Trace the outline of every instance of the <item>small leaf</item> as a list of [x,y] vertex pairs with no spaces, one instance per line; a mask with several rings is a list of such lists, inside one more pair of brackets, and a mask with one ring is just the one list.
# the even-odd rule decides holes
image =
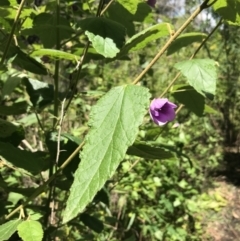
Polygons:
[[0,226],[0,241],[3,241],[8,240],[17,229],[18,225],[21,224],[22,220],[16,219],[17,220],[12,220],[5,223],[1,225]]
[[189,84],[197,91],[201,94],[209,98],[209,99],[213,99],[213,97],[215,94],[217,75],[216,65],[215,61],[214,61],[210,59],[192,59],[194,60],[189,60],[177,63],[174,67],[181,71],[181,72],[187,79]]
[[98,233],[101,233],[104,227],[102,222],[98,219],[86,213],[84,213],[80,215],[80,220],[88,227],[92,230]]
[[127,54],[129,52],[138,50],[144,48],[148,43],[153,42],[153,41],[162,37],[169,36],[173,28],[173,26],[167,23],[161,23],[152,26],[144,30],[133,36],[127,41],[125,46],[122,49],[118,56],[122,56]]
[[19,236],[24,240],[22,241],[42,241],[43,237],[43,230],[40,222],[32,220],[28,220],[24,221],[17,227]]
[[110,58],[115,57],[119,50],[123,45],[125,40],[125,36],[126,32],[124,27],[120,24],[111,20],[103,18],[99,18],[95,17],[93,18],[88,18],[83,20],[79,22],[80,27],[84,30],[89,39],[92,43],[95,50],[99,53],[106,57]]
[[190,86],[185,86],[178,88],[171,94],[175,97],[174,98],[199,117],[203,115],[204,109],[204,105],[205,103],[203,95],[199,94],[195,89]]
[[127,153],[128,155],[132,155],[148,159],[168,159],[174,157],[174,154],[167,150],[163,147],[160,146],[147,144],[147,143],[138,142],[128,148]]
[[47,56],[53,59],[63,59],[75,61],[78,59],[78,56],[63,51],[51,49],[40,49],[33,51],[31,54],[31,56]]
[[193,43],[194,42],[202,42],[205,37],[206,39],[207,35],[203,33],[194,32],[190,32],[192,33],[185,33],[183,34],[174,41],[169,47],[167,51],[167,55],[170,55],[182,48],[187,46]]
[[101,98],[96,105],[92,108],[90,120],[91,129],[87,136],[85,145],[81,153],[81,162],[74,176],[74,181],[70,191],[70,195],[68,200],[66,209],[63,216],[63,222],[65,223],[73,218],[86,207],[86,206],[94,197],[98,191],[102,188],[104,184],[114,173],[119,164],[123,159],[128,147],[134,142],[138,132],[138,128],[142,121],[147,108],[149,104],[149,94],[147,89],[139,86],[129,85],[114,88]]
[[40,110],[46,106],[52,103],[54,96],[54,90],[53,85],[43,82],[33,79],[24,77],[23,80],[26,86],[27,91],[31,101],[34,107]]

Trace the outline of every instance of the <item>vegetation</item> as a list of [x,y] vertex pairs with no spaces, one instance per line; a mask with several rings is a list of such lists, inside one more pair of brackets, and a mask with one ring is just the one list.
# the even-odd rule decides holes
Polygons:
[[[0,209],[0,241],[9,240],[38,241],[62,240],[135,241],[164,240],[168,241],[212,240],[207,221],[227,206],[227,199],[214,189],[216,176],[224,175],[227,181],[235,184],[239,182],[236,164],[239,142],[239,103],[240,19],[240,0],[232,0],[179,1],[176,6],[173,1],[114,0],[85,1],[61,0],[0,0],[0,82],[1,86],[0,125],[0,157],[1,165],[0,186],[1,190]],[[149,116],[149,106],[154,104],[156,108]],[[168,115],[167,120],[161,118],[157,115]],[[163,103],[157,109],[157,103]]]

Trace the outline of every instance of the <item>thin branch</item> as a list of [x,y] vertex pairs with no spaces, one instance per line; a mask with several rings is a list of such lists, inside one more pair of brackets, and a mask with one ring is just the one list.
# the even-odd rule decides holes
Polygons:
[[58,129],[57,145],[56,161],[55,162],[56,168],[57,170],[58,160],[59,162],[60,150],[61,152],[60,148],[61,134],[63,121],[64,119],[64,107],[66,99],[64,99],[61,106],[61,113]]
[[3,65],[7,55],[10,45],[12,41],[15,30],[16,29],[19,18],[25,3],[28,0],[22,0],[17,11],[17,13],[14,20],[11,31],[8,38],[6,46],[4,50],[4,52],[1,60],[0,65]]

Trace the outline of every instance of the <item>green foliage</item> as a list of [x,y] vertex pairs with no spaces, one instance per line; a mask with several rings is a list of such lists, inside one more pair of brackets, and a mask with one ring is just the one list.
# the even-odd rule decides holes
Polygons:
[[[0,186],[1,195],[0,206],[0,240],[20,239],[26,241],[73,240],[114,240],[118,241],[149,240],[193,241],[203,240],[206,236],[205,221],[214,212],[219,212],[228,202],[217,191],[212,194],[212,173],[218,173],[215,169],[221,162],[225,146],[237,148],[239,128],[239,57],[239,0],[205,1],[204,5],[192,14],[197,0],[173,7],[171,2],[157,1],[155,8],[149,6],[146,1],[137,0],[99,1],[29,1],[1,0],[0,5],[0,116],[0,163],[1,167]],[[147,112],[151,98],[167,98],[177,105],[176,117],[174,121],[163,126],[155,126]],[[210,19],[201,21],[199,17],[203,8],[209,8]],[[212,9],[224,19],[215,29],[214,21],[219,21]]]
[[23,241],[41,241],[43,237],[43,230],[41,225],[38,221],[30,220],[25,220],[27,221],[23,221],[20,225],[19,223],[18,228],[17,226],[19,236],[21,237]]
[[8,240],[17,229],[18,225],[22,223],[22,220],[18,219],[14,219],[16,220],[12,220],[5,223],[0,226],[0,240],[3,241]]
[[215,11],[221,15],[229,24],[236,25],[240,26],[240,1],[238,0],[218,0],[213,6]]
[[194,60],[189,60],[181,62],[175,64],[175,68],[179,69],[183,75],[187,78],[188,83],[195,88],[196,91],[212,100],[215,94],[217,75],[216,68],[216,64],[213,60],[209,59],[192,59]]
[[[64,213],[63,222],[67,222],[73,218],[86,207],[86,206],[93,198],[97,192],[102,188],[104,184],[114,173],[119,164],[123,159],[128,147],[133,143],[137,135],[139,125],[141,124],[146,109],[149,103],[149,97],[148,90],[142,87],[130,85],[119,87],[117,87],[108,92],[94,107],[91,112],[91,118],[89,123],[91,126],[91,130],[86,138],[86,142],[82,152],[81,153],[81,162],[74,176],[74,181],[70,191],[70,195],[67,202],[67,207]],[[82,185],[84,183],[84,188],[79,189]]]

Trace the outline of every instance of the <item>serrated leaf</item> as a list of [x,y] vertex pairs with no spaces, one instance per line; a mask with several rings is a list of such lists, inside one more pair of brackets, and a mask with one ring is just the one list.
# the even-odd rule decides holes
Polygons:
[[13,104],[9,106],[0,106],[0,114],[3,115],[18,115],[26,113],[29,105],[26,101],[20,101],[22,102],[18,102]]
[[160,146],[147,144],[147,143],[138,142],[128,148],[127,153],[128,155],[132,155],[148,159],[166,159],[174,157],[174,154],[163,147]]
[[8,240],[17,229],[18,225],[21,224],[22,220],[16,219],[17,220],[12,220],[5,223],[1,225],[0,226],[0,241],[3,241]]
[[24,221],[19,225],[17,229],[18,229],[18,234],[23,240],[24,241],[42,241],[43,235],[43,231],[41,223],[37,221],[31,220],[28,220]]
[[161,23],[152,26],[144,30],[133,36],[127,41],[125,46],[122,49],[118,56],[122,56],[127,54],[129,52],[138,50],[144,48],[148,43],[153,42],[153,41],[162,37],[169,36],[173,27],[173,26],[167,23]]
[[190,86],[184,86],[175,90],[172,94],[174,97],[174,98],[199,117],[203,115],[204,110],[204,106],[205,102],[203,95],[199,94],[195,89]]
[[78,56],[73,54],[68,53],[63,51],[51,49],[40,49],[33,51],[31,54],[32,57],[39,56],[47,56],[53,59],[63,59],[75,61],[78,59]]
[[11,166],[25,170],[28,174],[32,174],[34,175],[39,173],[43,170],[44,170],[47,164],[46,161],[46,153],[42,152],[34,152],[34,153],[24,150],[22,150],[16,147],[9,143],[0,142],[0,158],[4,163],[5,161],[8,166]]
[[213,9],[222,16],[225,21],[226,19],[228,23],[231,24],[240,26],[240,0],[219,0],[215,2],[213,6]]
[[111,58],[116,56],[116,54],[121,50],[119,50],[123,45],[125,40],[125,36],[126,32],[124,27],[120,24],[111,20],[103,18],[99,18],[96,17],[92,18],[88,18],[83,20],[79,22],[80,27],[84,30],[89,39],[92,43],[93,46],[96,51],[106,57],[107,57]]
[[212,100],[215,94],[216,86],[217,74],[216,65],[215,61],[214,61],[210,59],[192,59],[194,60],[189,60],[180,62],[174,65],[174,67],[181,71],[182,74],[186,77],[188,82],[196,91]]
[[142,121],[147,108],[149,104],[149,100],[150,96],[147,89],[140,86],[127,85],[114,88],[101,98],[96,105],[92,108],[90,122],[91,128],[86,138],[86,141],[83,149],[81,152],[81,162],[74,176],[74,181],[70,190],[70,194],[63,217],[63,222],[65,223],[73,218],[86,207],[86,206],[94,197],[98,191],[102,188],[104,184],[114,173],[119,164],[123,159],[128,147],[134,142],[138,132],[138,128]]
[[185,33],[178,37],[169,47],[167,51],[167,55],[170,55],[182,48],[187,46],[193,43],[194,42],[202,42],[205,37],[206,39],[207,35],[203,33],[194,32],[190,32],[192,33]]

